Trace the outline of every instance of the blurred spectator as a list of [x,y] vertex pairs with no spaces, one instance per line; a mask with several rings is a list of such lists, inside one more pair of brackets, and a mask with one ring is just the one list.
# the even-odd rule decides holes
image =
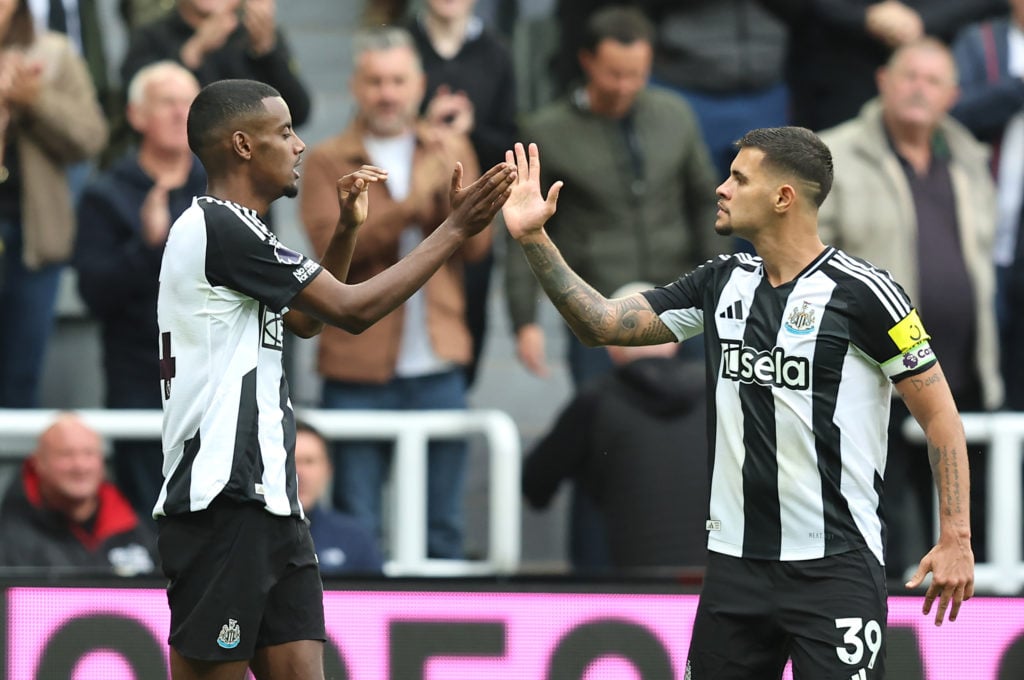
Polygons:
[[[347,282],[354,285],[383,272],[416,246],[447,217],[451,171],[459,160],[465,169],[463,184],[479,176],[476,158],[467,137],[418,122],[418,112],[425,90],[425,80],[414,42],[405,28],[389,27],[357,34],[351,90],[356,103],[356,118],[345,131],[308,151],[300,200],[301,215],[314,248],[323,253],[338,219],[336,179],[367,162],[389,172],[387,183],[369,186],[371,211],[360,231]],[[329,326],[320,337],[318,371],[324,377],[323,405],[328,408],[365,409],[461,409],[466,407],[465,365],[472,359],[472,341],[466,326],[461,262],[483,258],[490,246],[490,228],[464,243],[460,259],[457,253],[407,302],[358,336]],[[431,557],[458,558],[462,553],[462,498],[467,452],[465,441],[434,441],[430,446],[428,464],[428,552]],[[335,446],[334,506],[357,517],[378,537],[381,523],[381,489],[390,465],[391,443],[377,441],[345,442]]]
[[276,19],[276,0],[191,0],[177,0],[175,10],[133,31],[121,70],[122,82],[129,82],[137,71],[147,64],[168,59],[180,62],[195,75],[201,86],[223,79],[240,78],[261,81],[277,89],[289,106],[294,126],[299,127],[309,118],[310,96],[298,76],[296,65]]
[[1024,197],[1024,0],[1009,0],[1010,16],[971,25],[960,34],[954,44],[953,50],[960,78],[960,98],[951,113],[981,140],[993,147],[993,169],[997,183],[997,223],[993,254],[997,272],[997,316],[1000,328],[1002,370],[1006,392],[1006,406],[1014,410],[1024,410],[1024,272],[1024,240],[1020,235]]
[[112,104],[114,93],[108,77],[108,65],[106,47],[105,30],[100,17],[99,0],[29,0],[29,7],[38,25],[47,27],[51,31],[65,34],[85,61],[99,100],[106,111],[110,113],[108,106]]
[[[718,177],[726,177],[735,152],[733,142],[752,128],[786,125],[788,118],[788,91],[784,81],[787,44],[787,27],[783,20],[791,18],[800,0],[692,0],[682,3],[671,0],[643,0],[633,4],[644,10],[655,26],[653,82],[675,90],[684,96],[696,114]],[[563,86],[571,86],[580,75],[576,53],[583,45],[586,18],[593,10],[610,3],[591,0],[560,0],[558,7],[563,43],[560,59]]]
[[[653,27],[637,9],[610,7],[595,14],[588,23],[588,38],[579,58],[587,77],[586,84],[522,120],[522,137],[544,148],[543,183],[564,180],[558,212],[546,226],[568,263],[604,295],[630,281],[644,279],[666,283],[705,260],[714,212],[716,178],[691,107],[679,95],[649,85]],[[509,249],[505,264],[508,302],[520,360],[533,374],[546,375],[543,332],[536,319],[539,286],[518,249]],[[611,368],[604,348],[586,348],[569,333],[569,366],[577,386]]]
[[[667,283],[707,259],[714,212],[716,178],[694,114],[685,100],[675,93],[648,85],[652,54],[653,26],[638,9],[608,6],[590,18],[580,60],[587,79],[584,85],[522,120],[522,137],[544,148],[543,183],[564,180],[558,211],[545,226],[570,266],[604,295],[635,279]],[[520,361],[533,373],[546,377],[545,336],[537,318],[537,301],[542,297],[539,286],[519,248],[509,248],[505,259],[506,293]],[[577,568],[599,568],[608,563],[607,551],[596,550],[604,531],[586,493],[574,487],[571,511],[570,553]],[[606,349],[584,347],[566,327],[569,370],[577,388],[612,369]],[[699,341],[687,349],[699,354]]]
[[[428,123],[449,128],[459,134],[468,135],[481,166],[489,167],[504,160],[504,153],[516,142],[516,114],[515,79],[508,50],[473,12],[477,0],[426,0],[422,10],[410,24],[409,29],[416,43],[426,76],[426,98],[421,111]],[[488,298],[494,256],[490,251],[481,261],[467,262],[464,270],[467,323],[473,339],[473,358],[467,369],[467,385],[473,385],[486,334]]]
[[63,34],[35,29],[26,0],[0,3],[0,207],[0,240],[5,261],[3,278],[0,282],[0,307],[9,321],[0,330],[0,407],[35,407],[46,348],[53,326],[55,304],[62,265],[70,255],[74,240],[75,221],[66,172],[69,165],[100,153],[107,140],[107,128],[84,63]]
[[64,413],[40,436],[34,451],[24,464],[20,475],[13,478],[0,507],[0,567],[77,568],[92,571],[108,571],[127,576],[154,572],[155,566],[155,536],[139,519],[126,500],[112,484],[104,480],[103,446],[100,436],[74,414]]
[[[581,388],[546,435],[532,449],[524,461],[522,489],[532,507],[547,507],[562,481],[570,478],[592,498],[604,525],[611,569],[622,570],[662,567],[703,566],[706,560],[707,472],[705,377],[703,362],[676,359],[677,343],[646,346],[610,346],[606,348],[616,369]],[[614,299],[652,288],[650,283],[632,283],[612,293]]]
[[318,558],[320,573],[326,576],[345,574],[382,574],[382,558],[375,539],[362,524],[350,516],[324,506],[322,502],[333,473],[326,441],[320,433],[307,423],[296,421],[295,461],[298,484],[298,495],[306,516],[310,523],[310,530]]
[[118,7],[126,26],[130,29],[149,23],[164,16],[174,9],[175,0],[120,0]]
[[[170,225],[191,203],[194,196],[205,192],[206,174],[189,149],[186,128],[189,107],[200,87],[190,72],[174,62],[166,61],[148,65],[136,74],[128,90],[127,119],[141,137],[141,144],[87,184],[78,206],[79,231],[74,255],[79,291],[91,314],[99,321],[102,335],[105,385],[104,405],[108,408],[163,408],[158,384],[160,358],[156,306],[161,258]],[[162,448],[159,440],[115,440],[113,447],[113,467],[115,478],[137,512],[149,518],[162,484]]]
[[792,95],[792,119],[795,124],[818,130],[836,125],[856,116],[861,106],[877,94],[875,76],[877,69],[883,66],[894,48],[911,43],[928,34],[945,41],[951,40],[958,30],[972,21],[1004,13],[1006,0],[843,0],[798,0],[803,6],[791,30],[788,79]]
[[[836,170],[832,191],[820,210],[821,239],[890,272],[917,302],[923,323],[934,335],[931,344],[961,412],[996,408],[1002,400],[994,306],[994,269],[991,257],[995,218],[994,186],[989,174],[987,149],[948,113],[957,96],[955,66],[948,48],[937,39],[927,38],[897,49],[878,77],[879,98],[866,104],[858,117],[820,135],[832,151]],[[925,446],[909,443],[901,431],[908,414],[902,401],[892,403],[886,493],[890,521],[888,569],[895,578],[930,544],[933,490]],[[985,457],[971,455],[971,511],[975,554],[984,560]]]

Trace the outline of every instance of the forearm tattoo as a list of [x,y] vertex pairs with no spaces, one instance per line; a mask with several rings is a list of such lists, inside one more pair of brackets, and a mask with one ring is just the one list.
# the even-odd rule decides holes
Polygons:
[[558,311],[566,320],[580,339],[602,344],[636,345],[661,343],[675,341],[674,337],[640,298],[632,297],[610,302],[569,268],[556,248],[550,243],[527,243],[522,247],[534,274]]
[[963,512],[964,506],[961,494],[961,480],[960,457],[954,447],[938,446],[929,440],[928,445],[928,456],[934,479],[937,483],[939,497],[943,502],[943,513],[948,516]]

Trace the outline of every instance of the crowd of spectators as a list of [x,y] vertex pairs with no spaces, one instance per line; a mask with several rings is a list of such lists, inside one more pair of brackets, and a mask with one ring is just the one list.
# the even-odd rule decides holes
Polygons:
[[[539,142],[545,157],[543,185],[565,181],[558,213],[548,228],[571,265],[605,294],[635,279],[665,284],[717,252],[747,248],[743,243],[711,240],[715,186],[729,172],[734,140],[751,128],[795,124],[821,132],[836,157],[835,187],[821,211],[824,240],[893,272],[919,308],[962,411],[1024,408],[1024,361],[1024,239],[1018,238],[1024,182],[1024,0],[695,0],[685,3],[651,0],[618,6],[607,0],[552,0],[545,22],[559,38],[545,52],[518,60],[511,46],[538,22],[515,21],[521,2],[463,0],[368,2],[349,75],[355,111],[328,140],[313,140],[303,165],[300,216],[313,247],[321,251],[337,217],[336,179],[364,162],[388,169],[388,184],[371,186],[370,213],[354,253],[349,283],[375,275],[410,250],[446,216],[451,167],[459,160],[468,183],[520,139]],[[303,37],[283,33],[277,0],[120,0],[120,14],[129,38],[115,69],[94,0],[0,2],[0,304],[7,320],[0,328],[0,408],[60,406],[40,403],[39,388],[62,271],[75,267],[81,298],[100,331],[106,408],[160,408],[162,372],[155,310],[160,258],[170,224],[205,187],[204,171],[188,150],[184,125],[189,103],[201,86],[227,77],[260,80],[280,90],[299,129],[318,103],[290,46]],[[320,339],[317,372],[324,380],[320,407],[365,409],[465,408],[484,346],[490,285],[503,287],[519,358],[527,370],[545,378],[546,343],[536,319],[537,285],[519,251],[502,248],[497,224],[474,240],[401,308],[359,337],[329,328]],[[317,524],[351,523],[376,541],[381,531],[381,493],[391,456],[381,442],[349,442],[332,446]],[[79,422],[63,417],[41,440],[0,513],[0,525],[13,518],[9,506],[60,533],[90,567],[99,563],[96,532],[107,506],[86,503],[92,514],[62,519],[45,486],[51,440],[83,432]],[[923,468],[897,426],[907,412],[893,402],[889,479],[893,511],[894,571],[929,538],[931,488],[909,471]],[[466,442],[433,443],[429,460],[428,550],[433,557],[462,557]],[[627,376],[640,368],[575,342],[569,335],[568,363],[583,406],[572,406],[537,451],[580,434],[615,389],[647,390]],[[137,518],[143,532],[159,488],[161,451],[155,442],[117,440],[111,444],[111,471],[121,493],[97,476],[101,498]],[[619,566],[637,563],[622,555],[621,525],[593,521],[600,514],[583,494],[570,562],[578,568],[607,567],[609,544]],[[593,473],[582,454],[538,488],[538,462],[530,467],[529,499],[546,504],[559,478],[579,479],[594,493]],[[524,111],[515,88],[525,78],[547,83],[553,97]],[[979,516],[985,503],[983,478],[972,474]],[[976,521],[976,554],[984,556],[984,532]],[[984,452],[975,453],[971,465],[984,472]],[[665,462],[662,480],[682,473]],[[366,562],[379,572],[380,554]]]

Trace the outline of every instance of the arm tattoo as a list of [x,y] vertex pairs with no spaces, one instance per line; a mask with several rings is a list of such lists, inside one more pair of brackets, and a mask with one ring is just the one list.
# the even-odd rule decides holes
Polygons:
[[528,243],[523,245],[524,253],[535,275],[556,308],[581,340],[593,344],[645,345],[676,341],[675,337],[639,295],[610,302],[569,268],[555,246],[550,243]]
[[956,450],[951,447],[938,446],[929,440],[928,445],[928,456],[934,479],[936,480],[938,494],[946,515],[958,514],[964,511],[960,490],[961,472]]

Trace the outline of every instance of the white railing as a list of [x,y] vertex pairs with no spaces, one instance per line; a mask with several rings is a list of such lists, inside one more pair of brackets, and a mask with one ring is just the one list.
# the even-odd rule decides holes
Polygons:
[[[1024,413],[1001,412],[988,414],[974,413],[961,414],[967,441],[971,443],[989,443],[986,487],[987,562],[976,564],[975,590],[999,594],[1018,594],[1024,587],[1024,556],[1022,552],[1022,465],[1024,461]],[[910,417],[904,425],[904,434],[913,441],[924,442],[924,434],[914,419]]]
[[[514,573],[519,567],[521,498],[520,493],[521,448],[517,427],[506,413],[497,410],[439,411],[357,411],[298,409],[296,413],[330,439],[382,439],[395,441],[391,486],[390,558],[384,567],[387,575],[416,576],[452,576]],[[489,453],[489,540],[486,558],[482,560],[443,560],[426,558],[426,496],[427,447],[429,440],[441,438],[463,438],[476,434],[484,435]],[[160,438],[161,412],[157,410],[83,410],[75,410],[89,425],[106,438]],[[0,458],[21,457],[38,435],[51,423],[58,412],[54,410],[0,410]]]

